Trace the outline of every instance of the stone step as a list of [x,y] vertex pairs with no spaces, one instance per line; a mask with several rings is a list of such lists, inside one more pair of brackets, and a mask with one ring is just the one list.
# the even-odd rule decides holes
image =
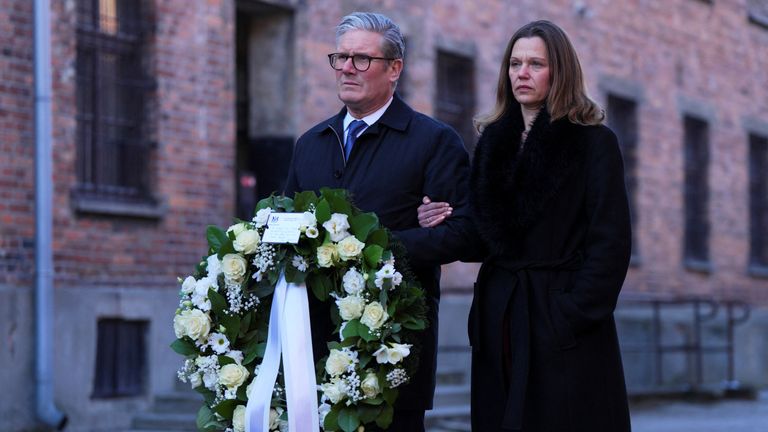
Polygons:
[[470,386],[466,384],[451,384],[449,385],[438,385],[435,390],[434,405],[436,407],[470,405],[471,399]]
[[153,411],[157,413],[197,413],[203,402],[203,397],[199,394],[187,391],[180,391],[178,392],[156,395],[154,404]]
[[134,418],[132,426],[134,430],[146,431],[151,430],[176,431],[186,431],[193,432],[197,430],[196,425],[196,416],[195,412],[182,414],[170,413],[160,413],[149,412],[137,414]]
[[468,371],[466,367],[460,366],[438,366],[436,374],[436,379],[438,386],[444,384],[463,384],[468,382]]
[[447,420],[456,420],[456,419],[469,421],[470,415],[470,407],[468,403],[463,405],[443,406],[437,406],[431,410],[425,412],[425,425],[429,428],[435,428],[439,427],[440,423]]
[[452,418],[439,420],[435,426],[429,428],[428,432],[471,432],[471,422],[469,418],[460,417],[462,418]]

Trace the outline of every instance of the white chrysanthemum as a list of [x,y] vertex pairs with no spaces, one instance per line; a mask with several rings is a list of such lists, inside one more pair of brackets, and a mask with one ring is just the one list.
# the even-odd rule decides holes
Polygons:
[[342,280],[342,284],[345,291],[349,294],[356,295],[362,292],[365,287],[365,283],[364,276],[355,268],[350,268],[344,275]]
[[380,270],[376,272],[376,277],[379,278],[385,278],[383,279],[391,278],[393,277],[395,273],[395,269],[393,265],[389,264],[384,264]]
[[347,230],[351,227],[348,222],[348,216],[345,214],[335,213],[331,215],[331,219],[323,223],[323,227],[328,231],[333,242],[339,242],[350,235]]
[[208,344],[214,352],[218,354],[222,354],[226,353],[229,348],[229,341],[225,334],[219,333],[210,333],[209,340]]

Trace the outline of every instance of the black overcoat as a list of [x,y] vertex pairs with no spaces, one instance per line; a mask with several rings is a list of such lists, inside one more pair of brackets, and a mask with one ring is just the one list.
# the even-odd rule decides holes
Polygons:
[[473,347],[472,396],[473,431],[580,432],[622,432],[630,429],[626,390],[613,314],[628,266],[631,246],[631,229],[621,156],[615,135],[606,126],[581,126],[562,119],[552,122],[545,108],[540,112],[522,147],[520,143],[524,124],[517,104],[508,114],[485,129],[476,149],[471,178],[471,196],[475,224],[488,254],[479,272],[470,318],[470,341]]
[[[463,240],[468,219],[468,202],[469,158],[458,135],[447,125],[415,111],[395,95],[393,101],[381,118],[357,138],[348,161],[344,160],[342,148],[344,110],[317,125],[298,138],[286,185],[285,195],[292,196],[294,192],[308,190],[319,191],[320,187],[344,188],[350,191],[354,204],[362,210],[375,212],[383,225],[390,229],[405,245],[412,270],[426,292],[430,327],[425,333],[418,372],[410,384],[401,388],[397,408],[431,409],[435,385],[436,349],[438,325],[437,319],[439,295],[440,264],[454,260],[456,251],[464,246]],[[318,302],[311,294],[309,298],[315,361],[328,353],[326,342],[333,340],[328,304]],[[455,210],[449,221],[434,229],[419,228],[416,211],[425,194],[437,201],[451,202]]]

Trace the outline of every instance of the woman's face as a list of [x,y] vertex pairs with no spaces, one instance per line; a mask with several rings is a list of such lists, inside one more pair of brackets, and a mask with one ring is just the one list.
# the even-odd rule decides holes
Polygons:
[[540,37],[520,38],[515,43],[511,53],[508,73],[514,97],[522,106],[528,109],[539,109],[546,99],[550,88],[550,71],[546,45]]

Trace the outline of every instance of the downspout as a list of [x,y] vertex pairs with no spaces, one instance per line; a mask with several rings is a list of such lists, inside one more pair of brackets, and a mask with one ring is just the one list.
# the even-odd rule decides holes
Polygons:
[[36,148],[35,169],[35,222],[36,226],[35,261],[36,355],[36,414],[40,421],[59,430],[63,429],[67,422],[67,418],[53,403],[53,346],[52,342],[53,314],[52,217],[52,176],[51,89],[50,28],[50,0],[34,0],[34,71],[35,93],[35,144]]

